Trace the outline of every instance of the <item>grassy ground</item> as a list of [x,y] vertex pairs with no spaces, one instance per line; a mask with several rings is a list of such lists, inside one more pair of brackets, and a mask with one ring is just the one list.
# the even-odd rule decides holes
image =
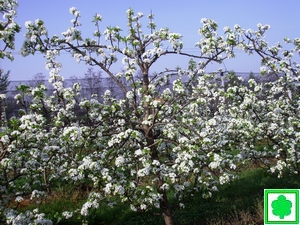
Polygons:
[[[214,193],[213,197],[208,199],[203,199],[200,194],[195,196],[186,206],[185,208],[178,211],[174,214],[175,224],[186,225],[223,225],[227,224],[236,225],[263,224],[263,191],[267,188],[300,188],[300,176],[296,175],[279,178],[275,175],[267,173],[265,169],[249,169],[242,173],[239,179],[229,184],[219,187],[219,192]],[[132,225],[143,225],[153,224],[157,225],[164,224],[163,218],[153,215],[157,212],[151,211],[140,213],[132,212],[127,205],[119,205],[113,208],[103,206],[92,212],[88,220],[89,224],[96,225],[96,224],[119,225],[123,224]],[[62,212],[73,208],[80,207],[81,202],[78,200],[82,198],[80,191],[76,191],[65,188],[61,188],[56,195],[52,196],[51,200],[41,205],[41,212],[45,212],[53,218],[60,216],[54,212]],[[62,220],[59,224],[65,225],[70,224],[71,225],[81,224],[82,218],[76,216],[68,220]],[[36,207],[33,205],[28,205],[24,210],[30,207]]]

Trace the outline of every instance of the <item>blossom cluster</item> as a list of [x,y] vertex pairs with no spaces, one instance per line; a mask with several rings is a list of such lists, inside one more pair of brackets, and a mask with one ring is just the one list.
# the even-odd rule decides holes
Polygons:
[[0,20],[0,43],[3,42],[3,44],[1,44],[0,54],[0,58],[7,58],[11,60],[15,59],[10,51],[15,49],[15,35],[20,32],[21,28],[19,24],[15,22],[15,19],[17,15],[17,11],[16,9],[18,5],[17,1],[13,0],[5,0],[1,1],[1,12],[3,19],[4,20]]

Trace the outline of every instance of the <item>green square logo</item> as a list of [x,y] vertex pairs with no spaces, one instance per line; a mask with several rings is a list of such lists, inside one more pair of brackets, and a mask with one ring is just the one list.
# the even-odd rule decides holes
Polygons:
[[300,225],[299,218],[299,193],[300,189],[264,189],[264,225],[271,225],[294,224]]

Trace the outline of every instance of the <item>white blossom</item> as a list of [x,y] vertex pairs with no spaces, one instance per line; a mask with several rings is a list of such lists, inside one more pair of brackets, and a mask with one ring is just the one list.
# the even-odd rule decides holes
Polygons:
[[73,217],[73,212],[66,211],[62,213],[62,216],[66,218],[64,219],[68,219]]
[[123,165],[125,161],[124,157],[120,156],[116,158],[116,162],[115,163],[117,167],[119,167]]
[[128,91],[126,94],[126,96],[128,99],[132,99],[134,96],[133,92],[132,91]]

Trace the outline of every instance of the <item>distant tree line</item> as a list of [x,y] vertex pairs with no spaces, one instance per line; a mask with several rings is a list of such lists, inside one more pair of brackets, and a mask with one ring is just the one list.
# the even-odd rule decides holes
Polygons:
[[[44,85],[49,95],[53,93],[54,89],[49,83],[46,75],[42,73],[36,73],[29,81],[20,82],[14,86],[9,85],[15,81],[9,81],[9,71],[5,73],[1,69],[0,78],[0,94],[7,94],[7,97],[3,103],[1,100],[1,109],[2,121],[12,117],[19,117],[22,110],[28,111],[32,100],[29,96],[28,93],[39,86]],[[110,90],[112,98],[123,99],[126,97],[111,77],[103,77],[101,70],[95,71],[91,66],[83,76],[71,76],[70,79],[65,79],[64,83],[66,87],[71,87],[78,82],[81,86],[80,96],[78,96],[78,100],[82,98],[88,99],[92,98],[96,99],[101,103],[103,100],[102,96],[106,90]],[[267,74],[263,75],[251,72],[247,76],[247,73],[237,73],[234,71],[227,71],[219,74],[219,77],[214,81],[221,87],[226,89],[233,85],[244,85],[248,86],[248,80],[253,79],[258,83],[274,81],[278,78],[278,75],[272,74]],[[172,89],[172,78],[162,87],[158,87],[162,90],[156,90],[159,92],[167,87]],[[129,87],[132,84],[123,77],[119,79],[122,84]],[[217,109],[217,102],[211,102],[211,112],[214,113]],[[141,79],[142,74],[141,71],[137,71],[135,75],[136,79]],[[80,107],[76,107],[78,117],[82,114]],[[15,96],[20,94],[22,97],[20,102]],[[154,72],[153,77],[157,76]],[[174,74],[175,77],[178,74]]]

